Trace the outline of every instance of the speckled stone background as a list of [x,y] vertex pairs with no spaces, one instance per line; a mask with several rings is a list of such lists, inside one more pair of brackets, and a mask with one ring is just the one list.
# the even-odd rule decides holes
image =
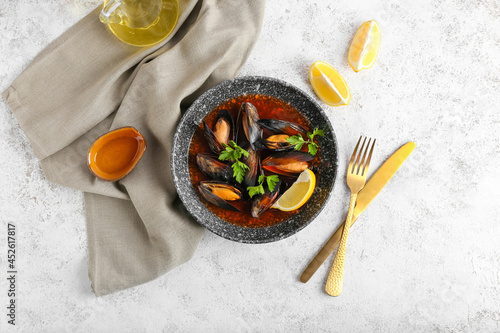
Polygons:
[[[82,193],[47,182],[27,140],[3,100],[0,107],[0,331],[41,332],[355,332],[498,332],[500,328],[500,234],[498,180],[500,145],[498,134],[500,95],[500,6],[496,0],[472,1],[393,1],[268,0],[262,35],[241,74],[270,76],[285,80],[314,95],[307,81],[307,69],[316,59],[331,63],[344,77],[353,92],[350,106],[339,108],[323,106],[334,127],[339,143],[339,181],[327,206],[311,225],[283,241],[257,245],[236,243],[207,232],[192,260],[151,283],[101,298],[93,296],[87,274],[88,257]],[[343,296],[333,299],[323,291],[332,256],[305,285],[298,281],[299,274],[346,215],[349,193],[344,181],[346,162],[360,133],[379,138],[372,164],[372,171],[403,143],[414,140],[418,148],[358,221],[350,234]],[[45,46],[100,3],[95,0],[1,0],[0,11],[0,90],[4,90]],[[382,28],[382,45],[376,65],[370,69],[355,74],[346,63],[347,47],[359,24],[375,18]],[[17,326],[7,325],[6,237],[8,221],[17,225]]]

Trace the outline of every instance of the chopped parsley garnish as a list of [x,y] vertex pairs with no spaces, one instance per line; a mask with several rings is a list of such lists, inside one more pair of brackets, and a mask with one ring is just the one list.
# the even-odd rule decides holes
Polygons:
[[318,147],[318,144],[314,142],[314,138],[315,136],[319,136],[324,137],[324,131],[318,128],[315,128],[312,133],[310,132],[307,133],[307,138],[308,136],[309,140],[304,140],[304,139],[300,133],[296,135],[287,138],[287,142],[294,146],[294,149],[298,151],[301,150],[304,144],[307,144],[308,148],[308,153],[314,156],[316,155]]
[[265,180],[267,185],[267,186],[270,192],[273,192],[276,185],[280,180],[278,176],[276,175],[264,176],[266,175],[262,174],[259,177],[257,186],[253,186],[247,187],[247,190],[249,194],[250,198],[251,198],[255,195],[260,194],[264,194],[265,192],[263,184]]
[[250,169],[246,164],[238,160],[243,156],[248,157],[249,153],[244,149],[239,146],[232,140],[227,144],[222,144],[225,149],[219,156],[219,160],[225,161],[228,160],[234,162],[231,166],[233,170],[233,176],[239,184],[243,181],[246,171]]

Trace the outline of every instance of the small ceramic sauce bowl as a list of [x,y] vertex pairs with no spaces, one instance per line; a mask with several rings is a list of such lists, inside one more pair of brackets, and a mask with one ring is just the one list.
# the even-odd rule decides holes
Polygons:
[[90,170],[95,176],[102,180],[111,182],[119,180],[123,178],[130,173],[142,157],[146,149],[146,141],[140,132],[136,129],[132,127],[122,127],[107,133],[98,138],[93,144],[89,150],[87,163]]

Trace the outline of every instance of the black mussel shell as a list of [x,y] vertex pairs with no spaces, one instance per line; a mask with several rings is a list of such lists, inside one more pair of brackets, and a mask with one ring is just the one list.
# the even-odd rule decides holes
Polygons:
[[[223,144],[227,144],[231,140],[235,140],[235,129],[234,122],[231,116],[227,110],[221,110],[218,114],[214,125],[214,129],[210,128],[205,121],[202,122],[204,130],[205,137],[211,150],[216,154],[220,154],[224,149]],[[217,132],[222,129],[219,129],[217,125],[219,121],[225,121],[229,128],[227,133],[222,134]],[[223,142],[220,141],[218,137],[224,138]],[[226,131],[227,127],[222,130]]]
[[268,138],[263,138],[259,141],[259,145],[263,147],[264,148],[275,151],[282,151],[291,150],[296,146],[291,144],[286,140],[289,138],[289,135],[283,134],[277,134],[267,137]]
[[257,182],[257,175],[260,174],[260,154],[258,150],[255,150],[250,146],[245,149],[248,151],[249,155],[248,157],[243,157],[242,161],[246,164],[249,168],[245,174],[245,177],[243,183],[246,187],[251,186],[255,186]]
[[300,174],[300,173],[310,166],[308,162],[315,158],[314,156],[308,153],[297,151],[291,152],[284,152],[275,154],[269,156],[261,162],[262,168],[271,172],[287,176],[292,176]]
[[257,150],[258,147],[254,144],[262,138],[262,130],[258,124],[259,116],[258,112],[254,105],[248,102],[244,102],[241,106],[239,112],[238,117],[241,121],[242,127],[246,137],[252,148],[252,149]]
[[240,200],[243,196],[241,191],[235,187],[229,184],[223,182],[213,181],[201,181],[198,187],[200,194],[209,202],[219,207],[224,209],[236,211],[240,211],[239,209],[227,202],[227,201],[231,201]]
[[232,168],[228,165],[220,161],[214,157],[208,154],[200,154],[202,153],[196,155],[196,161],[199,168],[203,173],[214,180],[219,180],[223,181],[230,182],[232,178],[233,172]]
[[266,185],[266,190],[264,194],[258,196],[252,201],[251,210],[251,214],[253,218],[258,218],[268,209],[269,209],[279,196],[280,190],[282,183],[281,179],[279,182],[275,184],[275,187],[271,193]]
[[260,119],[257,123],[263,128],[278,134],[297,135],[298,133],[305,134],[307,133],[307,129],[302,126],[298,124],[282,120],[276,119]]

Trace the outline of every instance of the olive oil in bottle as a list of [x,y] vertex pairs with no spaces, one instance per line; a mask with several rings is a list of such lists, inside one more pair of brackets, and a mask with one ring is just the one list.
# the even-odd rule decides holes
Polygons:
[[[162,3],[156,8],[152,5],[146,8],[144,0],[106,0],[104,3],[104,8],[101,14],[101,21],[106,24],[110,30],[117,38],[126,43],[134,46],[143,47],[151,46],[164,40],[174,29],[177,23],[179,14],[178,0],[157,0]],[[145,21],[147,25],[141,25],[145,16],[151,14],[146,12],[148,10],[153,11],[153,16],[151,20]]]

